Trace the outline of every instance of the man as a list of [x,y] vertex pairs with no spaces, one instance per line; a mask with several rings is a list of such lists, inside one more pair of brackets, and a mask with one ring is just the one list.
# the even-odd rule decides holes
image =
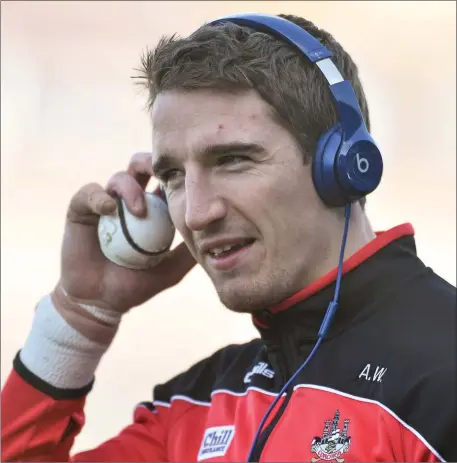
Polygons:
[[[375,234],[364,211],[364,198],[352,205],[338,309],[322,343],[310,359],[327,306],[333,297],[345,217],[343,207],[329,207],[317,192],[311,169],[320,136],[338,121],[327,84],[316,66],[279,38],[232,23],[214,26],[206,25],[186,39],[164,39],[142,61],[142,81],[149,90],[153,129],[153,153],[134,155],[127,170],[113,176],[105,189],[95,183],[84,186],[70,201],[63,243],[61,276],[54,291],[39,302],[31,332],[15,360],[14,369],[2,393],[2,437],[4,461],[245,461],[435,461],[456,459],[455,290],[423,264],[416,255],[412,225],[406,224]],[[117,436],[97,448],[69,457],[72,445],[84,422],[83,407],[99,362],[113,340],[123,314],[179,282],[197,262],[208,273],[222,301],[231,311],[251,313],[261,336],[247,344],[227,346],[166,383],[155,387],[153,401],[139,404],[132,423]],[[99,216],[115,212],[114,194],[123,198],[133,214],[144,215],[144,190],[152,175],[161,180],[172,220],[185,240],[157,266],[147,271],[132,271],[107,261],[99,250],[96,229]],[[333,52],[335,65],[352,84],[369,130],[368,108],[355,64],[333,37],[302,18],[282,16],[311,33]],[[287,391],[264,426],[260,426],[265,413],[285,384]],[[307,358],[310,363],[292,378]]]

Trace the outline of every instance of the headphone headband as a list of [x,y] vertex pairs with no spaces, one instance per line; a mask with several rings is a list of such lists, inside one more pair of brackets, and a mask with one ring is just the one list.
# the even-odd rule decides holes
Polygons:
[[310,34],[299,26],[285,19],[278,16],[274,16],[252,13],[254,14],[238,14],[225,16],[208,23],[210,25],[216,25],[222,22],[231,22],[243,26],[251,27],[257,30],[278,36],[301,50],[311,62],[317,62],[323,59],[330,58],[333,56],[332,52],[329,50]]
[[224,22],[229,22],[248,27],[277,37],[299,49],[311,62],[317,65],[329,84],[332,95],[335,101],[343,131],[343,142],[350,139],[354,142],[357,137],[356,132],[360,127],[363,131],[363,138],[366,138],[366,128],[358,101],[350,83],[344,79],[332,61],[333,53],[329,50],[310,34],[299,26],[281,17],[253,13],[251,14],[238,14],[221,17],[207,24],[210,25],[217,25]]

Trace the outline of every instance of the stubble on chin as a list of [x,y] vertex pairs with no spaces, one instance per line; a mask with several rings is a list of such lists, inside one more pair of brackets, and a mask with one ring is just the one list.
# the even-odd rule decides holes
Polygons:
[[230,285],[224,285],[216,286],[216,290],[221,303],[230,310],[237,313],[254,313],[272,306],[289,296],[289,291],[285,288],[281,288],[267,282],[258,282],[252,281],[248,284]]

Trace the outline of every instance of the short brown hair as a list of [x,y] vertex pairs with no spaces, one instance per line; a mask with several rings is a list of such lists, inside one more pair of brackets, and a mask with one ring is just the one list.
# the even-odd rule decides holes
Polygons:
[[[273,107],[275,119],[296,138],[303,154],[304,163],[309,163],[316,148],[319,136],[337,122],[337,113],[327,82],[316,65],[311,63],[292,46],[268,34],[230,23],[224,23],[216,26],[204,25],[187,38],[163,37],[154,49],[143,54],[138,82],[146,87],[149,93],[148,104],[151,108],[158,93],[169,90],[191,90],[210,88],[231,91],[254,89]],[[280,16],[298,25],[315,37],[333,53],[333,61],[345,79],[351,82],[359,102],[368,130],[370,126],[368,106],[356,65],[350,56],[330,34],[301,17],[281,14]],[[360,204],[366,204],[364,198]]]

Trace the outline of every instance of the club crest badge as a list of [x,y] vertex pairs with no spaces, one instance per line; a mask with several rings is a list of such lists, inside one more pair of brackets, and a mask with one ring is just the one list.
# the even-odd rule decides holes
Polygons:
[[311,462],[324,461],[335,461],[339,463],[344,462],[343,454],[345,454],[349,449],[351,438],[347,435],[350,421],[349,419],[345,419],[343,425],[343,429],[339,429],[340,411],[336,410],[333,420],[325,420],[324,428],[322,436],[314,438],[311,445],[311,450],[314,455],[311,459]]

